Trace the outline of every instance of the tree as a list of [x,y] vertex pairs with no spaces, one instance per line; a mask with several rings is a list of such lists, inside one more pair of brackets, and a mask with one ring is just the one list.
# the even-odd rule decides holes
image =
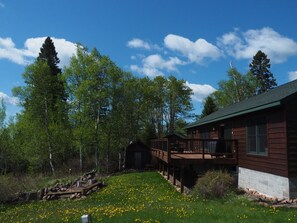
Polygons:
[[268,59],[266,54],[259,50],[253,58],[252,62],[249,66],[250,68],[250,72],[256,77],[259,84],[258,88],[256,90],[255,94],[260,94],[266,92],[271,89],[277,86],[276,80],[273,76],[273,75],[269,70],[271,66],[270,63],[270,59]]
[[[34,158],[30,160],[32,169],[40,171],[40,169],[46,170],[44,161],[48,160],[49,166],[52,173],[55,174],[55,164],[60,164],[65,162],[71,154],[70,140],[71,140],[69,127],[65,88],[65,82],[62,77],[60,68],[58,66],[59,60],[52,41],[48,36],[40,50],[40,54],[35,62],[27,67],[23,75],[26,85],[22,87],[17,87],[13,89],[14,95],[19,97],[24,110],[20,118],[23,130],[25,131],[24,135],[31,139],[30,142],[23,144],[23,149],[32,154]],[[48,158],[43,158],[46,153]]]
[[102,136],[103,138],[104,132],[102,126],[103,121],[102,119],[105,114],[109,102],[108,97],[108,75],[113,64],[108,57],[101,56],[97,50],[94,48],[90,54],[84,46],[78,46],[76,55],[71,58],[69,66],[65,68],[65,78],[68,84],[68,89],[70,108],[70,119],[73,130],[75,147],[78,147],[80,159],[80,168],[82,171],[83,165],[83,157],[92,154],[95,159],[95,168],[99,171],[101,165],[99,161],[100,159],[100,151],[102,151],[103,145]]
[[157,137],[159,138],[165,135],[165,127],[164,129],[165,124],[165,116],[167,87],[167,79],[162,76],[158,76],[153,79],[153,80],[151,92],[152,104],[152,108],[151,112],[153,113],[152,116],[152,120],[155,126],[156,132]]
[[169,76],[168,79],[167,86],[166,99],[167,109],[165,117],[167,117],[166,119],[167,127],[167,134],[171,134],[175,131],[175,127],[176,121],[180,118],[185,118],[189,117],[189,112],[193,109],[191,101],[192,89],[187,86],[185,81],[183,80],[178,80],[173,76]]
[[249,72],[243,76],[236,68],[232,67],[228,70],[228,75],[229,79],[227,80],[222,80],[218,82],[218,86],[219,86],[218,90],[213,93],[212,96],[218,108],[223,108],[232,104],[237,103],[250,97],[254,95],[254,93],[257,88],[257,82],[255,77]]
[[57,55],[57,53],[53,42],[51,38],[47,37],[40,50],[39,56],[37,57],[37,61],[45,61],[49,67],[51,71],[52,78],[51,79],[51,83],[50,83],[53,87],[51,92],[50,93],[52,96],[51,101],[49,101],[50,107],[53,109],[57,109],[58,104],[65,104],[66,102],[67,97],[65,89],[65,83],[63,79],[61,77],[61,70],[58,66],[58,65],[60,61]]
[[[46,152],[49,158],[49,163],[53,174],[55,171],[53,163],[53,156],[52,152],[53,148],[51,137],[49,130],[49,126],[50,118],[53,114],[49,111],[49,102],[50,98],[49,91],[51,81],[49,79],[51,78],[49,66],[43,61],[37,62],[31,65],[27,66],[25,73],[24,72],[23,77],[27,86],[14,88],[13,91],[15,96],[21,97],[21,105],[25,108],[21,119],[23,124],[24,131],[31,140],[30,140],[33,144],[35,138],[40,138],[40,142],[34,145],[34,147],[31,143],[31,150],[34,151],[32,155],[35,153],[39,160],[43,160],[42,158],[37,156],[37,154],[42,154]],[[44,149],[47,147],[47,153]],[[45,141],[47,145],[43,144]],[[40,149],[42,151],[36,151]],[[44,141],[45,137],[47,139]]]
[[201,118],[202,118],[218,110],[213,98],[211,97],[213,96],[208,96],[205,100],[204,98],[204,103],[203,101],[204,107],[200,116],[198,117]]
[[61,70],[58,66],[58,65],[60,61],[57,55],[54,44],[51,38],[49,37],[47,37],[44,42],[40,50],[39,55],[37,58],[38,61],[46,61],[50,69],[53,76],[58,76],[56,75],[61,74]]

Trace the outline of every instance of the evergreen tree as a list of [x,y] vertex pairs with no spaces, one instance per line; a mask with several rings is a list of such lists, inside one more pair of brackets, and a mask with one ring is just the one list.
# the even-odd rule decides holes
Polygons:
[[58,66],[58,65],[60,61],[57,55],[54,44],[51,38],[49,37],[47,37],[40,50],[39,56],[38,56],[37,60],[42,60],[46,61],[51,70],[53,76],[57,76],[60,72],[61,74],[61,70]]
[[253,60],[249,66],[250,68],[251,73],[256,77],[259,85],[256,91],[256,94],[260,94],[266,92],[271,89],[277,86],[276,80],[273,76],[269,69],[270,69],[270,59],[268,59],[266,54],[259,50],[253,58]]
[[202,118],[218,110],[213,98],[210,96],[208,96],[204,101],[204,107],[201,114],[199,118]]
[[53,110],[57,110],[57,106],[61,105],[61,103],[66,102],[67,96],[65,92],[65,84],[61,77],[61,70],[58,65],[60,61],[57,55],[57,53],[53,42],[51,38],[47,37],[40,50],[39,57],[38,55],[37,61],[46,61],[47,65],[50,67],[51,73],[52,76],[50,85],[52,86],[52,89],[50,93],[51,95],[52,101],[50,102],[50,106]]

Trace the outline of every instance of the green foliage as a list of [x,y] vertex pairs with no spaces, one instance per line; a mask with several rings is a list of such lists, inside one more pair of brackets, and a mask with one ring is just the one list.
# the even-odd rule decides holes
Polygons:
[[253,77],[251,73],[246,73],[248,74],[243,75],[239,72],[238,72],[236,68],[230,68],[229,72],[228,70],[228,75],[229,79],[227,80],[222,80],[218,82],[218,86],[219,86],[218,90],[213,93],[212,96],[213,97],[218,108],[223,108],[235,103],[242,101],[248,98],[253,96],[258,85],[256,78]]
[[86,48],[79,46],[77,48],[77,55],[75,55],[71,58],[69,66],[65,68],[64,76],[67,82],[67,87],[69,98],[69,104],[70,110],[69,117],[71,124],[74,140],[73,142],[75,147],[79,150],[80,158],[80,168],[82,171],[83,165],[82,160],[84,156],[91,153],[96,156],[96,167],[98,170],[99,160],[99,127],[103,108],[107,106],[107,83],[106,76],[110,63],[109,59],[105,57],[101,57],[95,48],[92,53],[88,53]]
[[213,170],[206,172],[205,175],[198,179],[194,188],[191,194],[195,197],[205,198],[208,199],[217,198],[221,198],[225,196],[232,191],[232,190],[234,186],[234,178],[228,173],[220,170],[218,171],[211,171]]
[[259,50],[253,58],[252,63],[248,66],[250,67],[250,71],[256,78],[259,84],[255,92],[256,94],[260,94],[266,92],[271,89],[277,86],[276,80],[270,70],[269,70],[271,66],[270,63],[270,59],[268,59],[266,54],[260,50]]

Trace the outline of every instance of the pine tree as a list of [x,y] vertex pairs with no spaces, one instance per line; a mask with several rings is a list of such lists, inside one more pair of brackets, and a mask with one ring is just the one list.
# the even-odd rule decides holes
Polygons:
[[52,101],[50,103],[50,107],[55,111],[56,111],[58,106],[62,104],[66,103],[67,96],[65,90],[65,86],[64,82],[61,77],[61,70],[58,66],[58,65],[60,61],[57,55],[57,53],[53,42],[51,38],[47,37],[40,50],[39,57],[38,55],[37,61],[46,61],[48,66],[50,67],[51,73],[52,76],[50,85],[52,86],[50,94],[51,94]]
[[204,107],[200,116],[198,117],[201,118],[202,118],[218,110],[213,98],[210,96],[208,96],[204,101]]
[[273,76],[269,69],[270,69],[270,59],[268,59],[266,54],[259,50],[253,58],[253,62],[249,65],[251,73],[256,77],[258,82],[258,86],[259,86],[256,91],[256,94],[260,94],[266,92],[271,89],[277,86],[276,80]]
[[38,56],[37,60],[45,60],[50,68],[52,72],[52,75],[57,76],[60,72],[61,74],[61,69],[57,66],[60,61],[57,55],[54,44],[51,38],[49,37],[47,37],[40,50],[39,56]]

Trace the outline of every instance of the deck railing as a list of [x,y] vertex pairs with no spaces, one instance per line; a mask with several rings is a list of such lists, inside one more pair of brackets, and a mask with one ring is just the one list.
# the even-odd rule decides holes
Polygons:
[[172,142],[166,138],[157,139],[151,140],[151,147],[152,155],[157,157],[169,163],[170,159],[172,153],[176,154],[181,153],[197,153],[202,154],[203,160],[205,155],[205,154],[209,154],[214,157],[234,158],[237,162],[238,152],[238,141],[231,139],[186,139],[180,140],[176,143],[177,142]]

